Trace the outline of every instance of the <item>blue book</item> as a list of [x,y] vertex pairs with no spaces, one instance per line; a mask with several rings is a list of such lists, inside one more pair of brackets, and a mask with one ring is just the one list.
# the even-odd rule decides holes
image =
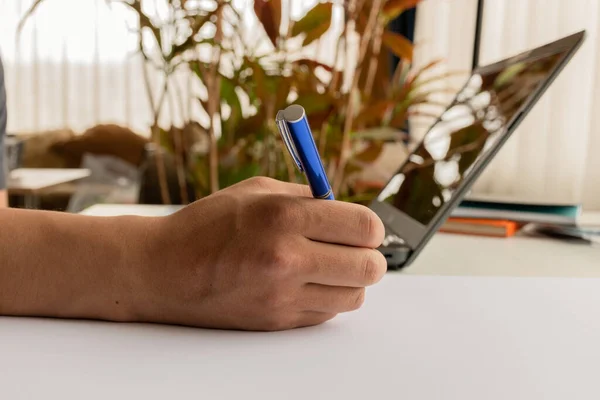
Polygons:
[[492,201],[465,200],[456,208],[452,214],[453,217],[488,219],[498,219],[509,220],[526,223],[537,223],[567,225],[576,225],[580,217],[582,209],[580,205],[556,204],[544,204]]

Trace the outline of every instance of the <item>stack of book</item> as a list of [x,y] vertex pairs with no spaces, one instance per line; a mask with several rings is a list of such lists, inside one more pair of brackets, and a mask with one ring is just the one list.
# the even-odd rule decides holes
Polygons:
[[591,241],[600,240],[600,222],[582,218],[582,207],[578,204],[530,202],[517,201],[506,199],[501,200],[468,198],[456,208],[440,230],[444,232],[497,237],[512,237],[526,227],[536,232],[557,237],[568,237]]

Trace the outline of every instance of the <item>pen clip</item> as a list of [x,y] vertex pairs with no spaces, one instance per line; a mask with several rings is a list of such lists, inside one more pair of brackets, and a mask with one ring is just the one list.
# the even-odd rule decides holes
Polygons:
[[288,151],[297,167],[300,172],[303,172],[303,168],[302,166],[293,142],[288,128],[287,123],[283,115],[283,111],[279,111],[276,116],[276,121],[277,127]]

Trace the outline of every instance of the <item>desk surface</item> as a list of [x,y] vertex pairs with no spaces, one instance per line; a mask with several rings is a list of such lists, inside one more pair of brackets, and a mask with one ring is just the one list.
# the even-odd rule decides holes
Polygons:
[[368,290],[366,305],[358,312],[345,314],[321,326],[279,333],[257,333],[217,331],[166,326],[38,319],[0,318],[0,399],[24,399],[71,400],[141,399],[148,400],[171,398],[304,400],[311,399],[406,399],[417,400],[600,399],[600,387],[597,383],[600,357],[600,279],[449,276],[423,276],[427,274],[472,275],[531,274],[600,275],[599,249],[534,238],[486,239],[445,234],[436,236],[414,265],[403,272],[389,272],[380,284]]
[[70,182],[85,178],[89,176],[91,172],[87,169],[72,169],[34,168],[24,168],[22,169],[16,169],[10,172],[8,179],[7,186],[11,194],[34,194],[38,191],[50,188],[61,184]]
[[115,324],[95,322],[0,318],[0,398],[13,400],[28,399],[64,400],[77,399],[97,400],[116,399],[280,399],[293,400],[322,399],[500,400],[515,399],[599,399],[598,364],[600,357],[600,279],[429,277],[390,273],[379,285],[369,290],[364,308],[317,327],[274,333],[227,332],[154,325]]

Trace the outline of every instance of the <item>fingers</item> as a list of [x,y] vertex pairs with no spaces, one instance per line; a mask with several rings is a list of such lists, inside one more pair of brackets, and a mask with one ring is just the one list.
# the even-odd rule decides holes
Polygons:
[[299,298],[301,308],[307,311],[335,314],[348,312],[357,310],[363,305],[365,298],[365,288],[360,288],[338,287],[312,284],[305,285]]
[[383,254],[377,250],[354,247],[331,245],[318,242],[310,242],[305,253],[306,262],[302,266],[301,272],[304,282],[333,286],[358,287],[356,288],[371,286],[379,282],[387,272],[387,262]]
[[379,247],[384,240],[385,230],[380,218],[371,210],[364,206],[345,202],[314,199],[308,186],[304,185],[288,183],[264,177],[256,177],[244,181],[243,185],[251,190],[272,194],[272,196],[266,196],[264,203],[264,211],[260,212],[261,218],[270,218],[276,221],[276,225],[288,228],[311,240],[350,246],[373,248]]
[[381,220],[373,211],[366,207],[361,205],[336,201],[329,201],[309,199],[302,199],[301,203],[302,207],[301,215],[298,219],[303,222],[300,234],[312,240],[343,245],[371,248],[378,248],[384,240],[385,229]]

